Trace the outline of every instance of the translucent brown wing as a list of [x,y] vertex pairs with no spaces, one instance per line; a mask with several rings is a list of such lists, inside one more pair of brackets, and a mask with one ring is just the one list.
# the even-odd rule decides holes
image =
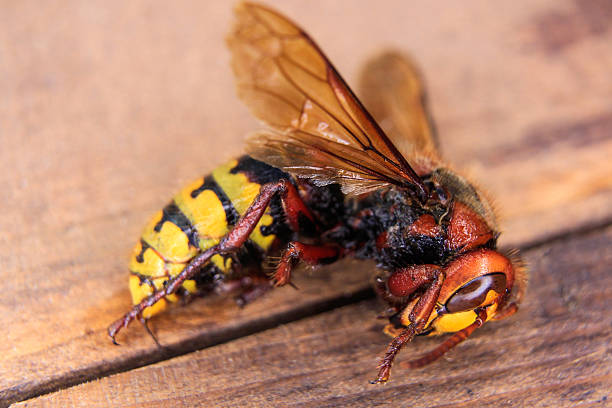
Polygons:
[[310,178],[320,185],[338,181],[346,193],[363,192],[387,184],[410,187],[421,196],[425,197],[425,185],[406,160],[363,107],[328,60],[306,33],[284,17],[265,7],[249,3],[241,3],[236,10],[237,21],[228,39],[239,95],[256,116],[275,130],[264,134],[259,134],[250,140],[250,154],[297,175]]
[[401,153],[415,166],[411,159],[416,155],[426,155],[437,158],[437,140],[434,123],[428,110],[424,85],[420,74],[410,59],[406,56],[396,52],[388,51],[369,61],[363,69],[360,80],[359,93],[365,105]]

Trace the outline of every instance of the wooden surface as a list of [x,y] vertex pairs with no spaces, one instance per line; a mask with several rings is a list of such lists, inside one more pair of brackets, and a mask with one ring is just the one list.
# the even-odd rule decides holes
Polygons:
[[[389,47],[412,53],[424,71],[445,157],[467,171],[496,197],[505,222],[502,246],[538,247],[528,253],[533,278],[521,313],[508,320],[488,326],[444,360],[415,374],[399,368],[386,387],[371,387],[367,382],[387,341],[375,316],[383,307],[367,297],[371,265],[349,264],[298,277],[299,291],[283,288],[240,311],[229,299],[199,300],[154,319],[151,325],[167,349],[159,350],[137,324],[119,335],[120,347],[111,346],[104,328],[129,307],[126,258],[148,217],[186,183],[240,152],[243,135],[258,126],[236,99],[223,40],[231,18],[230,4],[192,1],[166,2],[5,2],[0,4],[0,242],[0,322],[5,334],[0,346],[0,406],[49,393],[26,404],[117,406],[144,403],[195,405],[199,400],[230,404],[272,405],[281,402],[346,405],[358,400],[367,405],[411,401],[423,406],[466,404],[473,399],[490,405],[573,406],[584,400],[603,406],[610,384],[610,339],[609,300],[610,231],[604,227],[612,221],[612,80],[612,8],[606,0],[509,2],[496,6],[484,0],[432,6],[424,2],[389,1],[383,6],[366,1],[305,3],[296,1],[269,2],[307,28],[351,84],[364,60]],[[417,342],[399,357],[427,349],[435,343],[428,339]],[[56,392],[50,392],[100,377],[104,380]],[[261,330],[296,320],[269,332]],[[164,359],[165,363],[132,370]]]
[[[524,307],[515,318],[487,325],[469,340],[435,365],[417,370],[404,369],[397,364],[387,385],[371,386],[366,380],[375,378],[377,359],[387,339],[381,332],[384,322],[376,319],[379,304],[374,300],[367,300],[231,342],[160,363],[116,375],[58,392],[17,406],[39,407],[50,406],[85,406],[102,401],[101,405],[158,406],[253,406],[370,407],[388,403],[394,406],[444,406],[469,402],[475,406],[576,406],[578,402],[605,404],[607,398],[612,399],[612,351],[609,343],[612,332],[612,315],[606,312],[612,307],[612,277],[609,266],[612,261],[612,227],[608,229],[543,246],[525,253],[526,259],[532,267],[532,289],[526,297]],[[440,339],[419,338],[401,354],[400,362],[432,348]]]

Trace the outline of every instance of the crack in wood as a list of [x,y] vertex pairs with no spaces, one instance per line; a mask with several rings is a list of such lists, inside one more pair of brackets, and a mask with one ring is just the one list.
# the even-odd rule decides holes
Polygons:
[[[317,315],[340,307],[357,303],[374,297],[374,293],[369,287],[360,289],[354,292],[322,301],[302,305],[298,308],[284,313],[265,316],[247,323],[241,326],[212,334],[204,333],[193,338],[185,339],[162,350],[154,349],[125,359],[111,367],[105,366],[102,361],[100,365],[72,371],[69,376],[59,377],[30,390],[24,390],[21,386],[2,391],[5,405],[0,404],[1,408],[11,403],[33,398],[74,386],[82,383],[135,369],[231,341],[281,325]],[[531,252],[549,246],[573,240],[577,240],[602,231],[612,226],[612,218],[600,223],[579,227],[551,237],[521,246],[521,252]]]

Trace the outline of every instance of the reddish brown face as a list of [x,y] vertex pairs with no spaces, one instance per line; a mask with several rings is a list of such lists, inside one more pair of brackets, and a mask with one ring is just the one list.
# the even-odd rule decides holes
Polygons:
[[[388,293],[397,298],[405,297],[430,284],[441,272],[444,279],[433,309],[424,328],[432,334],[436,334],[459,331],[474,323],[480,312],[486,311],[486,320],[493,318],[500,308],[508,299],[515,281],[515,272],[511,260],[497,251],[489,249],[477,249],[460,256],[444,268],[436,265],[414,265],[395,272],[390,276],[387,282]],[[402,312],[400,319],[402,325],[408,327],[411,323],[411,314],[419,299],[418,297],[411,300]]]
[[[426,328],[430,329],[432,334],[436,334],[459,331],[473,323],[476,319],[479,311],[486,310],[488,320],[494,317],[500,305],[507,299],[511,292],[515,281],[514,269],[510,259],[498,252],[490,249],[478,249],[462,255],[449,264],[444,270],[445,279],[436,303],[436,307],[430,317]],[[407,319],[404,323],[404,317],[408,318],[410,312],[403,312],[402,317],[402,324],[410,323]]]
[[[488,249],[478,249],[462,255],[449,264],[445,269],[445,281],[439,296],[439,303],[445,304],[453,295],[457,294],[460,289],[464,294],[471,289],[476,291],[478,286],[487,282],[494,287],[501,290],[502,295],[506,290],[511,292],[514,282],[514,271],[512,263],[509,258],[494,250]],[[500,288],[500,281],[506,282],[504,286]],[[473,282],[479,282],[478,285],[469,285]],[[485,276],[490,276],[484,280]]]
[[471,310],[486,304],[487,296],[491,290],[496,294],[504,294],[506,287],[506,276],[502,273],[496,272],[474,278],[457,290],[444,305],[445,309],[450,313],[456,313]]

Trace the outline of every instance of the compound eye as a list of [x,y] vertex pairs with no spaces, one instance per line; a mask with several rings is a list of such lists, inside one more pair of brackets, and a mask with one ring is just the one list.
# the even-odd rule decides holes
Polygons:
[[475,278],[470,281],[457,290],[446,303],[446,310],[450,313],[472,310],[482,305],[486,298],[489,291],[492,290],[500,294],[503,293],[506,287],[506,276],[502,273],[492,273]]

